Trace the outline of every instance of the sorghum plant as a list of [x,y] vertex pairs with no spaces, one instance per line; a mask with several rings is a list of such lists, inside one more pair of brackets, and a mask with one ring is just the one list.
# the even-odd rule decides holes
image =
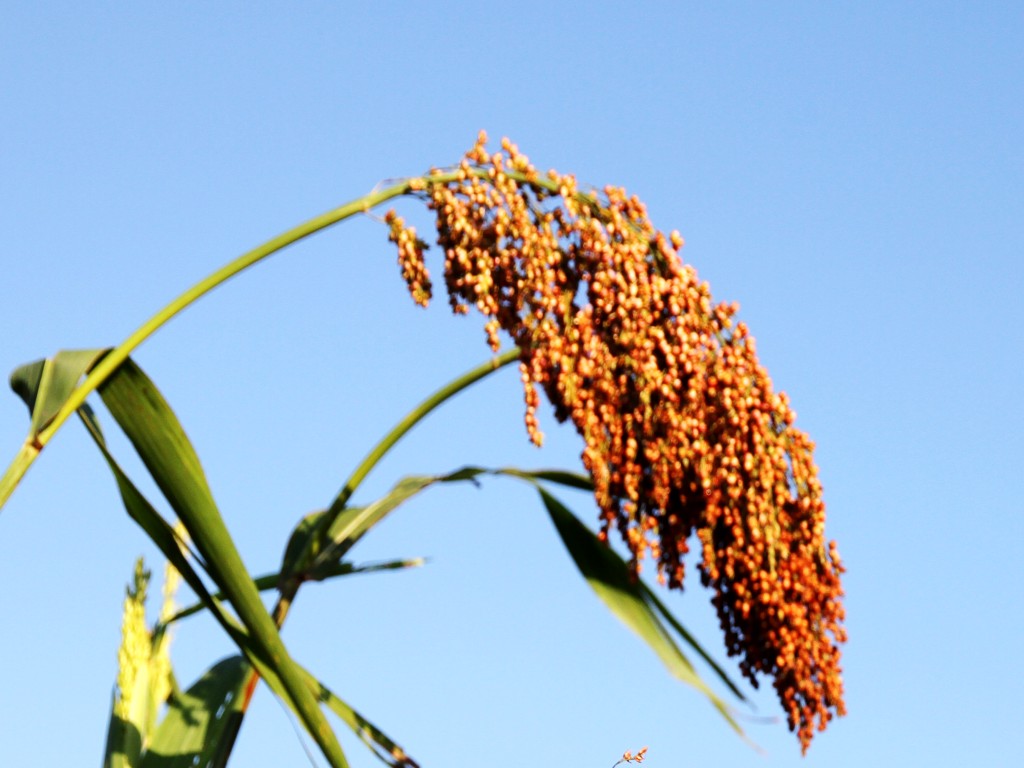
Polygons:
[[[30,435],[0,482],[0,503],[4,503],[28,467],[68,417],[78,412],[110,467],[127,511],[164,553],[199,601],[191,609],[165,611],[152,631],[139,624],[147,579],[140,563],[126,606],[124,642],[106,757],[109,766],[147,766],[171,757],[199,764],[224,765],[256,684],[262,679],[293,709],[333,766],[347,765],[321,705],[334,712],[390,766],[416,765],[403,750],[291,659],[278,632],[301,585],[370,569],[410,567],[418,560],[359,566],[346,559],[353,545],[389,512],[426,487],[502,473],[534,484],[577,566],[610,608],[649,643],[675,675],[699,688],[735,727],[730,709],[696,674],[669,631],[675,632],[739,698],[740,692],[638,575],[649,559],[662,585],[683,589],[686,557],[695,542],[700,546],[699,580],[710,590],[730,654],[752,685],[769,676],[803,751],[834,716],[845,714],[838,650],[844,639],[840,557],[824,536],[825,509],[809,438],[799,430],[785,394],[776,393],[734,304],[713,304],[709,288],[679,256],[683,238],[654,229],[640,200],[621,189],[581,190],[572,176],[538,172],[509,140],[492,155],[483,134],[459,165],[401,181],[301,225],[228,264],[172,302],[115,349],[65,352],[15,370],[11,384],[31,409]],[[448,302],[457,314],[479,311],[493,358],[430,396],[369,451],[326,510],[299,520],[276,574],[249,576],[208,489],[198,459],[173,412],[129,354],[159,326],[228,278],[301,238],[400,196],[421,199],[434,214]],[[361,507],[349,503],[366,474],[409,429],[442,402],[496,369],[515,362],[522,376],[527,437],[541,445],[537,415],[542,391],[560,422],[571,422],[582,439],[582,473],[466,467],[442,476],[404,478],[388,495]],[[210,611],[242,653],[219,663],[185,693],[167,684],[167,627],[200,610]],[[127,436],[181,523],[178,530],[144,498],[107,448],[100,423],[86,399],[94,391]],[[426,307],[433,295],[426,242],[392,210],[384,217],[413,301]],[[551,483],[591,490],[601,528],[595,536],[549,493]],[[626,561],[616,555],[607,538],[614,530],[630,552]],[[278,605],[268,613],[257,593],[276,588]],[[622,756],[626,762],[641,762],[647,749]],[[514,346],[501,352],[503,333]]]

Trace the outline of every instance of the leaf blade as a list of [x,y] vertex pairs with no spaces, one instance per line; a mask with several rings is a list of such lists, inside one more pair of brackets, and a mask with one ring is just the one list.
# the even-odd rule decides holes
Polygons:
[[10,386],[29,408],[31,420],[30,433],[35,435],[49,423],[67,400],[81,378],[108,349],[86,349],[82,350],[60,350],[52,358],[36,361],[20,366],[13,371],[10,377]]
[[372,723],[320,682],[311,678],[311,682],[318,686],[320,700],[346,724],[381,761],[393,768],[418,768],[418,763],[414,760],[398,745]]
[[208,572],[230,601],[263,660],[281,680],[288,702],[298,712],[303,724],[334,768],[347,768],[347,762],[334,733],[282,641],[278,629],[266,609],[214,501],[197,455],[173,411],[148,376],[129,357],[99,388],[100,396],[134,447],[156,483],[180,519],[205,560]]
[[311,569],[315,572],[329,566],[341,558],[375,525],[391,512],[410,498],[441,479],[435,476],[410,476],[400,479],[389,493],[364,507],[351,507],[344,510],[337,516],[328,530],[322,534],[319,554],[313,559]]
[[223,765],[233,744],[241,723],[245,688],[250,678],[251,667],[242,656],[232,656],[218,662],[185,692],[179,692],[170,698],[167,712],[153,736],[153,740],[142,759],[139,768],[190,768],[194,766]]
[[640,586],[643,592],[644,599],[658,611],[673,630],[692,648],[700,655],[703,660],[739,700],[746,701],[746,697],[725,671],[671,612],[650,587],[641,581]]
[[641,591],[632,580],[627,565],[615,552],[605,545],[562,504],[542,488],[537,489],[559,535],[584,578],[602,601],[627,627],[647,643],[674,676],[703,693],[737,733],[743,736],[743,731],[732,715],[728,705],[704,683],[645,600]]

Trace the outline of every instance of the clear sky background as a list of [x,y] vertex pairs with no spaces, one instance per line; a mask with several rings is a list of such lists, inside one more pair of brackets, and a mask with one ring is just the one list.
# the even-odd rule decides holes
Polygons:
[[[763,756],[741,742],[698,694],[670,678],[652,654],[608,613],[580,579],[532,492],[506,480],[432,491],[400,510],[352,553],[356,560],[427,555],[426,569],[317,584],[302,592],[284,633],[298,658],[429,767],[545,766],[608,768],[624,750],[649,745],[648,766],[1019,766],[1024,586],[1021,474],[1024,194],[1024,8],[1018,3],[289,3],[5,3],[0,18],[0,366],[5,370],[64,348],[111,346],[178,292],[252,245],[392,178],[456,162],[480,129],[511,138],[541,167],[576,173],[584,183],[622,185],[645,200],[656,226],[685,234],[685,254],[719,299],[739,302],[777,387],[790,393],[802,427],[814,437],[829,510],[828,533],[843,553],[850,639],[843,656],[849,714],[817,738],[806,759],[782,722],[745,721]],[[328,502],[368,446],[427,392],[487,357],[480,319],[451,317],[442,298],[425,312],[410,303],[382,224],[361,217],[289,250],[235,280],[176,320],[136,354],[183,419],[247,561],[256,572],[274,571],[294,521]],[[40,458],[0,517],[0,765],[96,765],[101,755],[116,664],[122,594],[138,553],[162,565],[120,506],[114,485],[80,425],[70,422]],[[367,482],[360,499],[385,491],[401,474],[448,471],[467,463],[578,467],[579,438],[545,417],[548,445],[539,452],[526,442],[517,374],[510,368],[460,398],[412,434]],[[264,690],[243,727],[234,764],[259,767],[309,764],[289,717]],[[181,625],[172,651],[187,683],[231,648],[207,618]],[[668,601],[707,645],[725,657],[707,595],[696,581]],[[29,424],[21,402],[0,396],[0,452],[13,457]],[[781,715],[769,685],[754,697],[759,718]],[[585,520],[597,521],[586,494],[560,494]],[[354,766],[376,760],[342,733]],[[403,211],[426,231],[429,220],[410,203]]]

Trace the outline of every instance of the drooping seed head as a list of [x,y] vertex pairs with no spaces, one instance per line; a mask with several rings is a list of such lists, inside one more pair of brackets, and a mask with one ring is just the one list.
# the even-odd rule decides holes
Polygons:
[[[502,141],[503,151],[489,154],[484,133],[460,164],[455,182],[430,182],[419,192],[435,215],[439,246],[444,250],[444,278],[452,311],[463,314],[474,308],[486,317],[487,344],[496,352],[501,329],[519,348],[528,435],[538,446],[542,440],[536,416],[539,389],[545,393],[559,421],[571,421],[584,440],[582,461],[593,480],[604,535],[617,528],[630,550],[637,572],[647,556],[655,561],[660,581],[682,589],[690,540],[701,543],[700,580],[711,589],[729,654],[739,656],[742,673],[756,686],[760,675],[769,675],[804,750],[833,716],[845,714],[838,646],[846,640],[840,574],[844,571],[834,545],[824,541],[825,508],[811,441],[797,427],[786,396],[775,391],[745,324],[736,322],[737,304],[713,304],[709,288],[681,258],[682,236],[655,231],[641,202],[618,187],[605,187],[602,193],[580,193],[575,178],[550,171],[542,177],[511,141]],[[416,302],[425,304],[431,286],[421,243],[393,212],[387,215],[404,277]]]

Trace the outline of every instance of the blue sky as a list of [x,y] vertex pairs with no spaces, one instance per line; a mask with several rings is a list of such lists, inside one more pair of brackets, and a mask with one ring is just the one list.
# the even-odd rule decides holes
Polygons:
[[[190,283],[267,237],[392,178],[455,162],[481,129],[511,137],[541,167],[575,173],[584,183],[623,185],[646,202],[655,225],[686,236],[685,254],[719,299],[739,302],[777,387],[790,393],[802,427],[814,437],[829,510],[828,531],[845,559],[849,641],[843,657],[850,713],[817,739],[805,759],[783,725],[767,684],[747,729],[766,755],[741,743],[698,695],[680,684],[588,593],[532,493],[509,482],[433,491],[398,512],[352,553],[358,559],[429,555],[426,569],[316,585],[301,594],[284,633],[297,657],[428,766],[610,766],[624,750],[649,745],[648,766],[1015,765],[1024,746],[1019,725],[1023,580],[1020,475],[1024,161],[1024,11],[1018,3],[542,3],[216,4],[7,3],[0,26],[0,319],[4,370],[63,348],[110,346]],[[430,390],[487,357],[480,321],[450,316],[442,300],[424,312],[408,301],[383,225],[363,217],[294,248],[232,282],[165,328],[136,354],[184,420],[247,562],[258,572],[273,571],[294,521],[328,502],[369,444]],[[116,661],[122,592],[138,553],[160,562],[121,509],[112,482],[79,425],[70,423],[49,446],[0,517],[0,764],[93,764],[100,758]],[[413,433],[368,480],[364,500],[405,474],[447,471],[467,463],[578,467],[578,438],[547,420],[548,443],[540,453],[526,442],[517,378],[511,370],[480,385]],[[307,757],[285,711],[263,691],[243,728],[234,762],[250,766],[305,765]],[[187,682],[231,649],[208,620],[183,623],[173,646],[180,677]],[[707,595],[696,582],[669,602],[709,647],[724,656]],[[23,407],[11,393],[0,402],[0,448],[13,456],[28,427]],[[586,495],[561,494],[584,519],[597,521]],[[348,738],[353,765],[376,761]],[[426,216],[409,206],[401,211],[426,229]]]

